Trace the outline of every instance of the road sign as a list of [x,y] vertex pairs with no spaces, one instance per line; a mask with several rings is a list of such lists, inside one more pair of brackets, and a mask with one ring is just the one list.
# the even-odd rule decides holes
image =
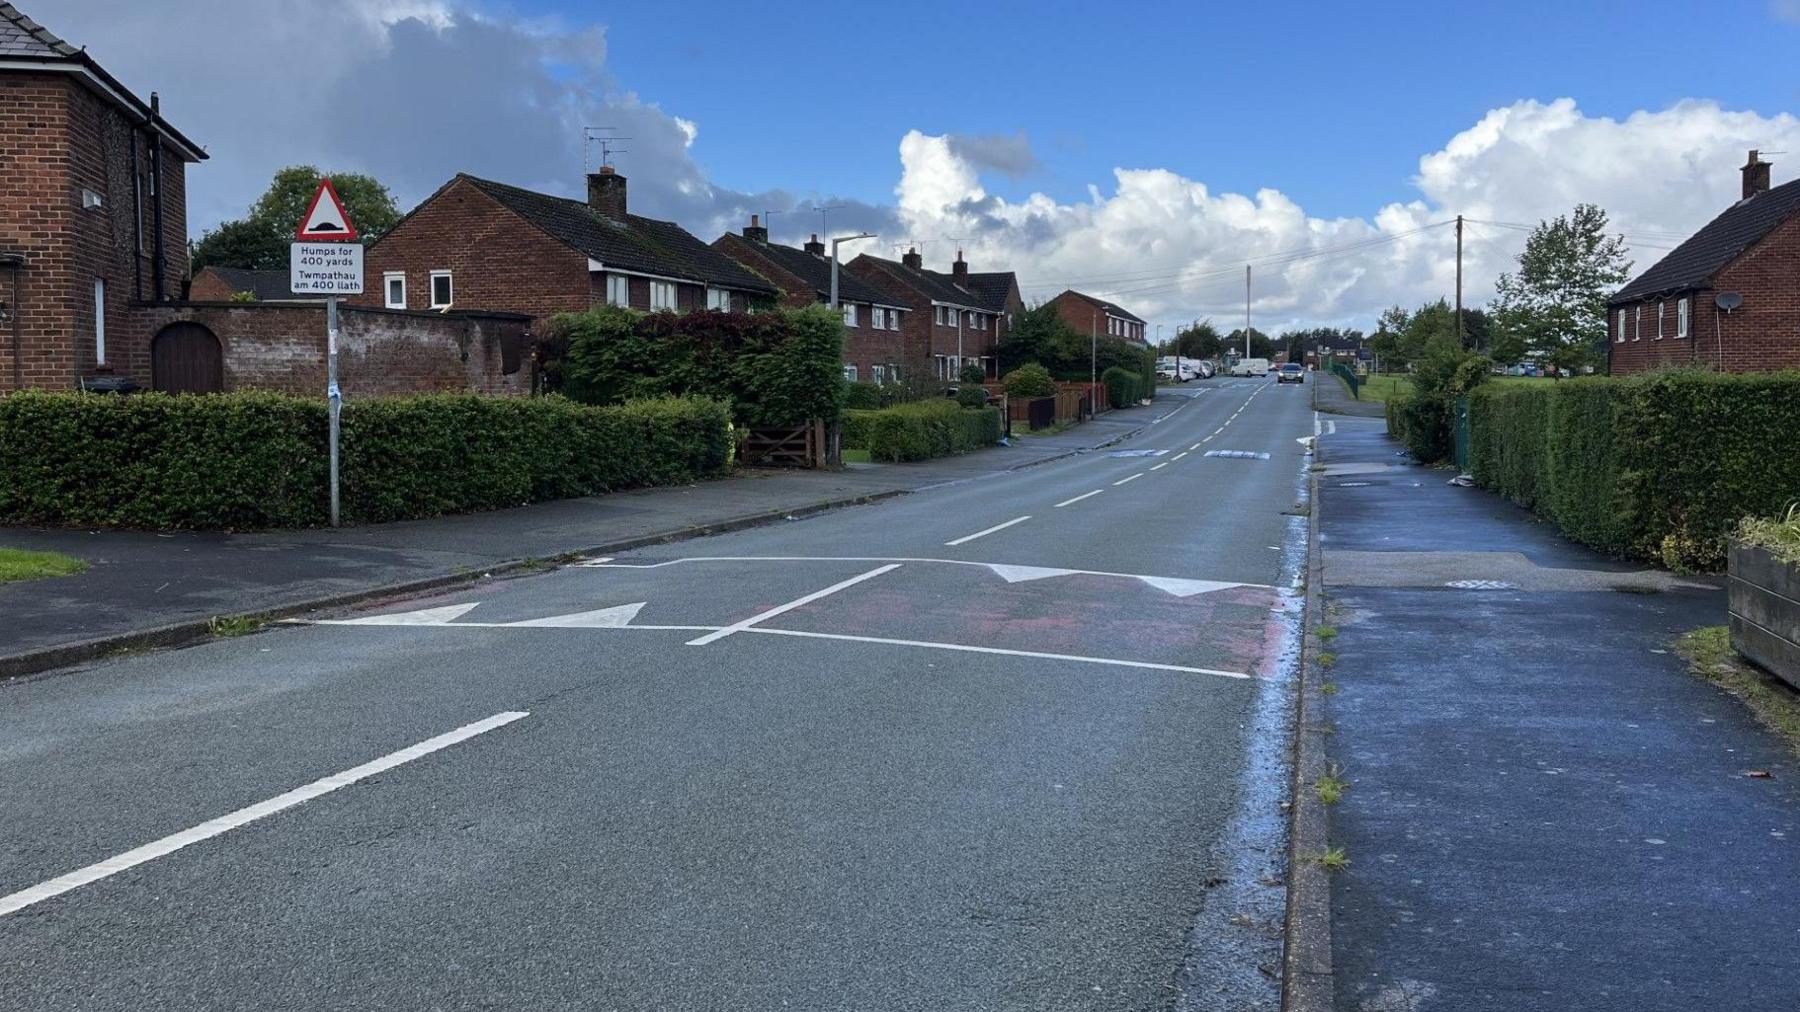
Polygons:
[[357,240],[358,234],[332,184],[328,178],[323,178],[315,195],[296,231],[295,238],[301,241],[324,241],[345,242]]
[[324,243],[296,242],[291,244],[290,267],[290,285],[292,293],[334,296],[363,294],[364,288],[364,247],[356,243]]

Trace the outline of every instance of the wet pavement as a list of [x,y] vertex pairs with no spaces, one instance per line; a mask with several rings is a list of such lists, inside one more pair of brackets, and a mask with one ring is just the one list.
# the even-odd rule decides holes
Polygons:
[[1350,1012],[1612,1009],[1793,1010],[1800,998],[1800,764],[1731,697],[1689,674],[1670,643],[1686,630],[1725,622],[1724,594],[1713,580],[1634,574],[1640,566],[1597,557],[1488,491],[1446,485],[1453,472],[1406,465],[1378,422],[1342,419],[1322,447],[1331,468],[1320,476],[1327,621],[1337,628],[1325,716],[1334,726],[1326,748],[1353,786],[1332,812],[1331,838],[1352,863],[1333,877],[1333,934],[1337,1008]]

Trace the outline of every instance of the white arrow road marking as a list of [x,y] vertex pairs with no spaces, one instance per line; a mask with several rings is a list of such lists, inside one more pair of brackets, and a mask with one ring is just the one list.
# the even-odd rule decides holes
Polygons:
[[648,602],[640,602],[579,613],[507,623],[502,627],[589,628],[625,628]]
[[306,802],[528,716],[529,712],[511,711],[495,715],[432,738],[364,764],[330,776],[31,887],[0,898],[0,917],[164,856]]
[[771,628],[757,628],[744,631],[758,634],[915,647],[944,650],[1098,664],[1207,675],[1233,679],[1247,679],[1252,676],[1246,673],[1160,663],[978,646],[972,645]]
[[1077,571],[1065,569],[997,564],[986,564],[989,569],[1009,583],[1025,582],[1072,574]]
[[1215,581],[1146,576],[1142,576],[1137,578],[1142,582],[1177,597],[1187,597],[1199,594],[1228,589],[1244,585]]
[[901,564],[895,563],[882,566],[763,612],[690,641],[686,645],[693,646],[706,645],[739,632],[749,630],[763,622],[831,595],[865,581],[899,568]]
[[[966,560],[911,557],[728,556],[699,556],[673,559],[652,563],[579,563],[575,565],[593,568],[647,570],[687,564],[747,562],[758,563],[859,562],[878,563],[914,563],[980,567],[992,570],[1000,564]],[[1158,586],[1157,581],[1191,584],[1216,585],[1217,589],[1237,588],[1274,589],[1270,585],[1239,581],[1209,581],[1079,569],[1066,569],[1058,572],[1067,575],[1084,575],[1143,581],[1152,586]]]
[[408,612],[368,616],[359,618],[321,621],[314,624],[401,626],[426,626],[446,624],[466,614],[478,606],[480,601]]

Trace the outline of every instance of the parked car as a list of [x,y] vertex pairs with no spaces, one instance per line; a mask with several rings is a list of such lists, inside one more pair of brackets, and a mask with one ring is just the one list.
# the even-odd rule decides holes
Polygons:
[[1207,360],[1203,360],[1198,363],[1199,377],[1203,379],[1211,378],[1216,375],[1217,370],[1213,363]]
[[1306,372],[1305,367],[1297,363],[1287,363],[1280,366],[1277,372],[1277,384],[1292,382],[1304,384]]
[[1246,358],[1238,360],[1231,369],[1230,375],[1240,377],[1254,377],[1264,375],[1273,368],[1266,358]]

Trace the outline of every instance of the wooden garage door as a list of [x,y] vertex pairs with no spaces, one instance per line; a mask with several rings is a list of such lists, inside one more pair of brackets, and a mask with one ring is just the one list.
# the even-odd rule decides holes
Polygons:
[[153,340],[151,350],[153,388],[158,391],[173,393],[210,393],[223,391],[222,351],[218,340],[206,327],[194,323],[175,323],[160,331]]

